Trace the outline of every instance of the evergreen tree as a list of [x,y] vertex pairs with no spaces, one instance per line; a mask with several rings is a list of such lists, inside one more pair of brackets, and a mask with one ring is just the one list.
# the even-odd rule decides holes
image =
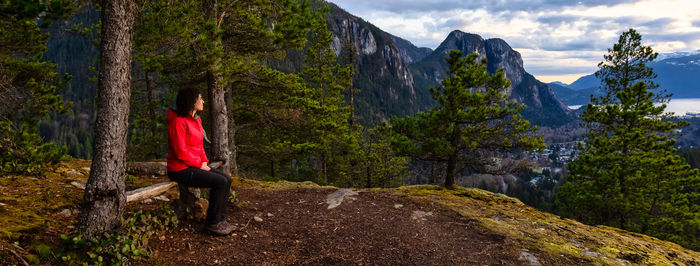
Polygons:
[[254,94],[267,95],[266,74],[277,75],[259,67],[262,60],[283,57],[285,49],[303,47],[307,29],[307,16],[310,9],[308,1],[287,0],[283,1],[236,1],[232,0],[210,1],[191,0],[185,1],[140,0],[139,6],[143,6],[142,19],[137,20],[136,42],[144,44],[145,57],[157,60],[162,69],[162,78],[170,83],[172,87],[189,86],[206,87],[209,115],[203,121],[212,142],[210,159],[225,161],[223,169],[236,174],[238,169],[236,156],[237,152],[236,131],[239,127],[235,121],[234,112],[228,112],[239,98],[239,89]]
[[347,180],[350,176],[348,172],[349,168],[346,164],[359,150],[358,135],[353,133],[348,120],[350,116],[350,108],[346,103],[343,94],[350,85],[352,77],[352,65],[341,67],[331,46],[333,39],[332,33],[328,30],[326,21],[323,15],[329,11],[327,6],[316,11],[311,21],[311,29],[309,40],[310,45],[306,52],[304,68],[300,74],[304,79],[306,86],[310,89],[304,112],[309,130],[305,148],[311,153],[307,154],[318,162],[318,176],[321,183],[334,182],[328,178]]
[[126,208],[126,200],[124,176],[126,171],[126,150],[129,110],[132,40],[133,28],[136,6],[133,0],[119,0],[103,2],[100,20],[101,24],[99,79],[98,84],[97,111],[98,114],[95,127],[94,160],[92,161],[90,175],[87,182],[79,216],[78,229],[81,235],[88,239],[94,238],[105,232],[113,230],[120,226],[122,215]]
[[579,149],[583,151],[576,161],[567,165],[570,172],[567,183],[560,188],[558,204],[563,213],[586,223],[609,225],[666,239],[695,249],[699,248],[700,218],[700,179],[697,169],[693,169],[676,154],[674,134],[676,130],[685,125],[684,121],[670,122],[671,114],[664,112],[666,104],[655,106],[655,102],[666,102],[667,98],[663,91],[655,93],[651,90],[659,87],[652,81],[656,76],[646,64],[658,56],[650,47],[641,45],[641,35],[631,29],[622,34],[618,42],[608,52],[595,75],[602,79],[607,94],[591,100],[582,116],[589,130],[585,145],[580,144]]
[[40,170],[43,163],[56,161],[66,152],[65,148],[52,143],[46,143],[39,137],[37,125],[40,119],[54,112],[64,112],[70,108],[70,104],[66,104],[58,93],[70,76],[61,77],[54,70],[57,66],[50,62],[44,62],[40,60],[46,49],[47,33],[40,30],[54,20],[65,18],[76,7],[69,1],[52,0],[54,1],[0,1],[0,63],[0,155],[0,173],[14,172],[21,173],[35,173]]
[[359,176],[364,178],[359,178],[357,186],[361,186],[363,180],[365,187],[395,187],[403,184],[403,178],[408,175],[408,158],[404,156],[400,156],[394,153],[391,144],[392,140],[398,136],[386,122],[383,125],[372,128],[363,138],[362,147],[363,153],[361,154],[365,160],[360,170],[364,170],[364,173],[361,172]]
[[446,60],[449,65],[447,77],[441,81],[441,85],[430,89],[431,95],[439,104],[427,112],[422,112],[415,116],[391,119],[393,127],[401,136],[394,141],[394,145],[400,154],[407,154],[415,159],[442,162],[447,162],[447,171],[444,184],[448,187],[454,185],[457,174],[465,167],[469,167],[481,162],[480,151],[507,151],[515,149],[523,149],[530,150],[544,147],[543,138],[526,133],[536,130],[519,113],[525,107],[512,100],[509,100],[506,91],[511,82],[504,76],[502,68],[491,76],[486,69],[485,59],[478,63],[478,54],[471,54],[463,57],[461,51],[452,50]]

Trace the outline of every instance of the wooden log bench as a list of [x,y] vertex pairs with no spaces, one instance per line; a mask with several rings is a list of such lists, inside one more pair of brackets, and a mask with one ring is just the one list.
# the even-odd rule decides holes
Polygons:
[[[203,220],[206,216],[206,211],[208,207],[208,200],[202,197],[202,189],[178,185],[177,182],[167,181],[129,191],[126,192],[127,203],[133,202],[137,202],[159,196],[177,186],[179,191],[179,199],[175,201],[175,211],[180,219],[188,219]],[[128,163],[127,172],[134,174],[154,174],[163,175],[167,173],[165,162],[138,162],[134,163]],[[224,163],[219,161],[209,163],[210,168],[218,168]],[[85,190],[85,184],[76,181],[71,183],[76,187]]]

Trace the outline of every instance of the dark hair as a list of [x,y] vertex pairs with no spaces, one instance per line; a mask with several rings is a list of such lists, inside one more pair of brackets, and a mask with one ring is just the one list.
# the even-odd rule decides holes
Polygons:
[[175,111],[179,117],[186,117],[191,115],[191,112],[194,108],[196,102],[200,94],[199,90],[195,88],[191,88],[187,87],[189,88],[184,88],[179,90],[176,98],[176,109]]

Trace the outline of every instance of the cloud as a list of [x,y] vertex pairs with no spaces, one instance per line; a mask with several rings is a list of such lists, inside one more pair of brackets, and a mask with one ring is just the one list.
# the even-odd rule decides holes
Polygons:
[[676,18],[664,17],[645,22],[638,24],[638,26],[652,32],[655,31],[663,31],[670,30],[673,23],[677,22]]
[[401,1],[389,0],[333,0],[329,1],[342,6],[353,6],[353,10],[361,10],[365,11],[374,10],[385,10],[400,14],[404,14],[417,12],[422,13],[426,12],[445,11],[459,9],[468,10],[483,9],[489,12],[516,11],[534,11],[555,10],[567,7],[585,7],[608,6],[634,2],[637,0],[593,0],[581,1],[559,0],[502,0],[498,1],[488,0],[473,0],[469,1],[455,0],[405,0]]
[[683,42],[691,42],[700,41],[700,29],[699,31],[679,33],[669,33],[667,32],[651,33],[643,35],[643,39],[654,42],[678,41]]
[[526,69],[534,75],[562,75],[574,73],[589,73],[595,70],[604,53],[616,42],[620,34],[630,28],[636,28],[643,36],[643,43],[662,53],[686,50],[696,50],[700,48],[700,1],[694,0],[622,0],[595,0],[581,1],[559,0],[407,0],[330,0],[353,14],[361,17],[383,30],[407,40],[419,47],[437,48],[450,32],[457,29],[469,33],[480,34],[484,39],[501,38],[522,54]]

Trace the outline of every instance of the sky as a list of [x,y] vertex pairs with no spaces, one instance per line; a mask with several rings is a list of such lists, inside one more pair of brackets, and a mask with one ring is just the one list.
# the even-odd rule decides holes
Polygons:
[[478,34],[485,38],[502,38],[523,56],[525,70],[544,82],[560,81],[569,84],[580,77],[595,72],[606,51],[615,43],[622,32],[634,27],[642,36],[643,44],[650,46],[659,53],[667,53],[683,51],[694,51],[700,49],[700,0],[600,0],[580,1],[558,0],[329,0],[354,15],[362,18],[389,33],[407,40],[419,47],[436,48],[452,30]]

